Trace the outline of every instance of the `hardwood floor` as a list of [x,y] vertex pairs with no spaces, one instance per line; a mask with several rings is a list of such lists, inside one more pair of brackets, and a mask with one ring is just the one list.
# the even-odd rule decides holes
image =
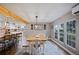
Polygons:
[[0,55],[14,55],[16,52],[16,48],[17,47],[13,46],[9,48],[0,52]]

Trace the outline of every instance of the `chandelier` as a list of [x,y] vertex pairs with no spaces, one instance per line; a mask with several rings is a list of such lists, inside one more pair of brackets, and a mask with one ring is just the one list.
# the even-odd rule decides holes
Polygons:
[[37,29],[38,27],[37,20],[38,16],[35,16],[36,20],[35,28]]

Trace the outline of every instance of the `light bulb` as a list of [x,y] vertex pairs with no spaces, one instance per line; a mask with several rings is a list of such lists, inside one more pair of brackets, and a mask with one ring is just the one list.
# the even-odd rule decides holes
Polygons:
[[35,29],[36,28],[39,26],[35,25]]

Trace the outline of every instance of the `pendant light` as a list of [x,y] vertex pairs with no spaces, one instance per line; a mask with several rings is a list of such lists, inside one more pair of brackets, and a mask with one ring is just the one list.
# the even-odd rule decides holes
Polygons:
[[37,20],[38,16],[35,16],[36,20],[35,28],[37,29],[38,27]]

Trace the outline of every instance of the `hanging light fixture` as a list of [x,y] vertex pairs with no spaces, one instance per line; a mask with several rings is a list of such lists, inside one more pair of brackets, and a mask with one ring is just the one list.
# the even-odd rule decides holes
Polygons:
[[35,16],[36,20],[35,28],[37,29],[38,27],[37,20],[38,16]]

